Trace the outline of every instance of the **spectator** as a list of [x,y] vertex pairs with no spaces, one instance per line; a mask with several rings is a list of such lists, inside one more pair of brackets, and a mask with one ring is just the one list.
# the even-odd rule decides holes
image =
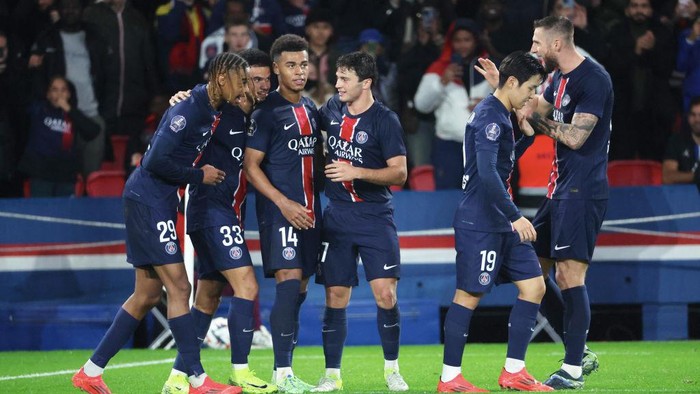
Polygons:
[[[307,83],[305,87],[305,95],[313,100],[315,104],[319,107],[326,103],[335,92],[334,86],[328,82],[335,79],[335,75],[330,75],[335,68],[335,64],[329,64],[331,58],[337,58],[336,54],[331,43],[334,30],[332,23],[332,15],[328,9],[316,8],[311,10],[306,18],[305,36],[309,43],[309,67]],[[329,53],[334,52],[332,57]]]
[[26,133],[19,131],[26,130],[26,107],[29,96],[25,93],[30,90],[21,84],[27,79],[22,73],[24,67],[20,67],[13,46],[6,33],[0,30],[0,93],[0,132],[0,197],[21,197],[21,180],[16,171],[18,157],[17,153],[22,151],[25,141],[23,137]]
[[700,95],[700,39],[700,18],[696,18],[693,22],[689,29],[684,30],[680,35],[678,45],[678,51],[676,65],[676,69],[685,74],[683,82],[683,111],[688,112],[691,99]]
[[152,30],[141,14],[132,8],[128,0],[105,0],[86,7],[83,17],[87,33],[96,34],[106,43],[108,55],[104,72],[105,78],[101,83],[102,88],[97,97],[100,104],[100,112],[105,119],[107,136],[118,134],[130,136],[126,158],[137,150],[139,135],[144,128],[150,102],[155,92],[159,92],[160,87],[154,54]]
[[59,14],[56,6],[57,0],[19,0],[14,9],[10,21],[12,30],[18,39],[17,46],[17,52],[24,54],[28,53],[32,45],[36,40],[40,34],[47,30],[60,19]]
[[100,134],[87,143],[80,135],[76,136],[83,156],[82,160],[83,166],[81,170],[84,177],[100,168],[105,149],[105,140],[104,121],[98,112],[99,104],[96,93],[100,90],[100,85],[105,79],[103,73],[107,55],[104,44],[95,34],[86,32],[81,20],[83,9],[80,0],[61,0],[59,7],[60,20],[47,32],[41,36],[32,48],[33,57],[37,57],[35,64],[34,80],[35,91],[43,95],[50,78],[57,75],[63,76],[75,86],[77,96],[78,108],[81,112],[100,125]]
[[625,12],[626,18],[611,30],[609,38],[613,56],[609,56],[606,66],[611,76],[614,88],[615,106],[613,113],[613,130],[610,143],[610,160],[635,158],[661,160],[676,111],[669,83],[669,78],[674,67],[675,45],[671,30],[653,18],[653,11],[650,0],[629,0]]
[[574,26],[574,35],[577,47],[584,50],[588,57],[593,58],[597,63],[605,63],[608,53],[608,48],[604,38],[604,32],[600,26],[589,18],[587,6],[590,0],[556,0],[552,14],[559,16],[563,16],[570,20]]
[[[396,83],[398,77],[396,64],[392,62],[387,56],[384,44],[385,42],[383,35],[376,29],[365,29],[359,34],[360,51],[367,53],[374,57],[377,65],[378,73],[378,80],[376,84],[373,81],[372,88],[373,97],[381,102],[395,112],[398,112],[398,103]],[[335,86],[335,77],[333,80]]]
[[259,48],[267,53],[270,49],[273,41],[277,38],[286,33],[286,26],[283,13],[277,0],[253,0],[253,5],[251,15],[251,23],[255,32],[259,39]]
[[166,77],[166,86],[170,93],[185,89],[202,81],[202,76],[198,66],[197,54],[205,36],[206,21],[201,5],[193,0],[174,0],[160,6],[156,11],[157,19],[157,32],[161,70],[161,74]]
[[665,153],[663,163],[663,184],[672,184],[695,183],[700,189],[700,97],[695,97],[690,102],[687,114],[687,119],[690,133],[684,132],[671,135]]
[[74,136],[78,135],[88,142],[100,133],[100,125],[93,121],[78,109],[75,88],[68,80],[60,76],[51,79],[46,93],[46,98],[34,104],[31,108],[31,123],[29,131],[29,140],[18,169],[30,177],[31,197],[45,197],[68,196],[73,195],[76,176],[81,168],[80,157]]
[[237,53],[245,49],[254,48],[258,48],[258,39],[249,22],[250,16],[245,10],[245,5],[243,1],[237,0],[227,2],[231,6],[227,9],[229,13],[226,17],[226,21],[225,25],[209,34],[202,43],[199,56],[199,68],[203,71],[207,69],[208,61],[221,52],[232,50]]
[[426,114],[415,110],[414,97],[421,78],[430,64],[438,58],[444,42],[444,37],[441,30],[442,20],[441,16],[435,8],[425,6],[420,13],[420,19],[416,19],[416,42],[401,58],[398,63],[398,93],[399,97],[401,122],[406,134],[406,142],[410,167],[430,164],[431,147],[435,132],[435,118],[432,112]]
[[306,24],[306,18],[310,11],[309,0],[281,0],[279,1],[284,19],[286,33],[295,34],[300,36],[304,36]]
[[483,29],[481,36],[481,43],[495,60],[501,61],[507,54],[517,50],[522,50],[530,47],[531,29],[532,18],[518,18],[515,12],[507,12],[509,8],[505,5],[503,0],[483,0],[478,12],[477,21]]
[[462,145],[465,125],[475,105],[493,91],[487,81],[474,68],[478,58],[487,56],[479,41],[479,30],[475,22],[469,19],[457,19],[447,32],[443,49],[441,55],[428,69],[422,78],[414,99],[416,109],[423,113],[430,113],[434,111],[436,122],[435,130],[436,136],[433,143],[432,162],[435,169],[435,181],[436,189],[457,189],[461,187],[463,170]]

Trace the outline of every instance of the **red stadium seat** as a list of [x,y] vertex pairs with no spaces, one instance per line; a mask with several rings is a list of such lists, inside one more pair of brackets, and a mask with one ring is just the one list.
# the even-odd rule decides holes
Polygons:
[[610,186],[637,186],[662,185],[662,166],[659,162],[648,160],[617,160],[608,162],[608,180]]
[[88,196],[93,197],[117,197],[121,196],[125,183],[125,175],[124,171],[108,170],[96,171],[89,175],[86,184],[86,191]]
[[111,136],[111,141],[113,152],[114,157],[114,161],[103,161],[101,166],[101,170],[123,170],[125,161],[126,151],[129,138],[128,136],[120,135]]
[[411,190],[422,191],[435,191],[434,168],[432,165],[421,165],[413,168],[410,172],[408,179],[409,186]]

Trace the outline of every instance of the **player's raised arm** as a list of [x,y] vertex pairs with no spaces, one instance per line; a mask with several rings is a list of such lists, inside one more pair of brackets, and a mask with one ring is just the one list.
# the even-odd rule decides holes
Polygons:
[[278,207],[285,218],[294,226],[299,229],[308,229],[314,226],[313,219],[308,215],[311,211],[295,201],[289,199],[285,196],[276,188],[272,184],[261,168],[261,164],[265,157],[266,153],[249,147],[245,149],[244,162],[244,170],[248,181],[254,186],[257,191],[261,193],[271,201]]

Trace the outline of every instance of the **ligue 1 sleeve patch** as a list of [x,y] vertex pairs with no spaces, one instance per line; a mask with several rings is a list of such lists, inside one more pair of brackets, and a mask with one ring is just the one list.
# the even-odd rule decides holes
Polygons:
[[250,123],[248,127],[247,134],[250,137],[252,137],[255,133],[257,129],[257,124],[255,120],[251,118]]
[[485,130],[486,138],[491,141],[496,141],[500,135],[501,131],[500,132],[500,127],[495,123],[491,123],[486,126]]
[[176,133],[182,130],[186,125],[186,120],[184,116],[180,115],[177,115],[171,119],[170,126],[169,126],[172,131]]

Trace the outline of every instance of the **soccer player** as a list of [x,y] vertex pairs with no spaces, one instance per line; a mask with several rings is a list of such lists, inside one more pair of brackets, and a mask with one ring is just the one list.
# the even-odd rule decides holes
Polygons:
[[538,60],[528,53],[518,51],[510,54],[501,62],[499,80],[495,92],[479,103],[467,122],[464,140],[464,173],[462,181],[464,193],[454,218],[457,277],[457,288],[451,305],[445,318],[444,329],[445,338],[442,373],[437,388],[437,392],[487,392],[467,381],[461,374],[461,363],[473,312],[481,299],[496,284],[511,280],[520,292],[510,313],[507,357],[498,382],[502,388],[526,391],[552,391],[553,389],[535,380],[525,369],[525,356],[545,287],[541,269],[531,241],[536,240],[537,234],[532,224],[520,212],[512,200],[509,183],[515,161],[533,141],[534,130],[530,127],[522,113],[516,112],[523,135],[516,143],[510,118],[511,111],[520,110],[535,94],[536,88],[546,79],[546,72]]
[[[552,374],[545,383],[557,389],[582,388],[584,383],[583,374],[593,372],[598,366],[597,356],[584,348],[590,321],[590,306],[585,281],[586,274],[607,207],[608,192],[607,171],[608,149],[611,131],[610,125],[613,103],[612,83],[607,72],[599,65],[577,52],[574,45],[572,23],[564,17],[549,16],[535,22],[531,51],[543,59],[547,71],[556,70],[551,84],[537,100],[537,111],[532,114],[531,123],[534,129],[556,140],[554,159],[546,198],[532,222],[541,233],[535,246],[544,274],[556,264],[556,281],[560,289],[564,303],[564,329],[565,357],[561,369]],[[487,61],[480,61],[483,73],[492,81],[495,67]]]
[[[241,387],[245,393],[273,393],[277,391],[276,386],[263,381],[247,365],[254,333],[254,301],[258,294],[258,286],[248,248],[244,239],[243,219],[246,194],[246,186],[242,169],[246,135],[246,113],[238,106],[224,103],[217,131],[213,136],[211,142],[202,155],[200,164],[216,166],[228,174],[222,183],[213,186],[192,184],[189,190],[190,199],[187,208],[187,232],[190,236],[198,257],[198,280],[194,304],[191,311],[199,338],[205,338],[213,316],[219,306],[221,293],[227,282],[232,286],[234,293],[229,305],[228,326],[231,342],[231,355],[232,371],[228,383]],[[182,357],[179,353],[171,374],[162,391],[163,394],[184,393],[188,388],[186,370]]]
[[309,277],[316,271],[320,242],[321,209],[318,193],[314,184],[314,162],[321,154],[322,137],[318,125],[318,112],[310,99],[301,96],[307,79],[308,61],[308,43],[299,36],[288,34],[280,37],[273,43],[270,53],[273,63],[273,70],[279,80],[279,88],[269,94],[265,101],[257,105],[252,115],[244,161],[246,176],[256,189],[256,204],[265,277],[274,277],[276,281],[276,294],[270,317],[276,371],[274,379],[280,392],[301,393],[313,387],[295,376],[292,369],[292,352],[298,333],[298,319],[300,307],[305,299]]
[[325,192],[330,202],[324,213],[321,260],[321,275],[316,279],[326,287],[326,305],[322,332],[326,371],[313,392],[328,392],[342,389],[340,370],[342,353],[347,333],[346,309],[350,299],[352,287],[358,285],[357,264],[360,257],[377,304],[377,323],[385,360],[384,375],[389,391],[408,391],[408,386],[400,374],[398,361],[400,329],[400,316],[397,301],[397,283],[400,276],[400,260],[398,238],[393,216],[392,195],[388,187],[392,185],[403,185],[407,176],[406,151],[403,141],[403,131],[397,115],[373,97],[372,88],[378,77],[375,59],[365,52],[354,52],[338,58],[335,87],[339,92],[321,108],[322,127],[327,133],[327,147]]
[[247,63],[240,56],[230,53],[219,54],[212,62],[209,69],[210,81],[205,85],[199,85],[193,89],[191,100],[171,108],[165,114],[142,161],[142,165],[135,170],[127,181],[124,191],[127,255],[127,259],[135,268],[135,290],[117,314],[111,326],[88,361],[72,378],[73,386],[89,393],[103,394],[110,392],[101,377],[105,366],[131,336],[141,320],[160,300],[163,285],[167,289],[169,325],[181,356],[183,368],[189,377],[189,393],[204,393],[215,391],[226,393],[241,393],[240,387],[222,385],[211,380],[205,373],[200,361],[200,344],[197,338],[194,319],[189,309],[190,286],[187,277],[175,230],[178,200],[177,189],[182,184],[218,185],[225,180],[225,172],[211,165],[205,165],[200,168],[194,167],[219,124],[220,109],[224,102],[235,102],[245,93]]

